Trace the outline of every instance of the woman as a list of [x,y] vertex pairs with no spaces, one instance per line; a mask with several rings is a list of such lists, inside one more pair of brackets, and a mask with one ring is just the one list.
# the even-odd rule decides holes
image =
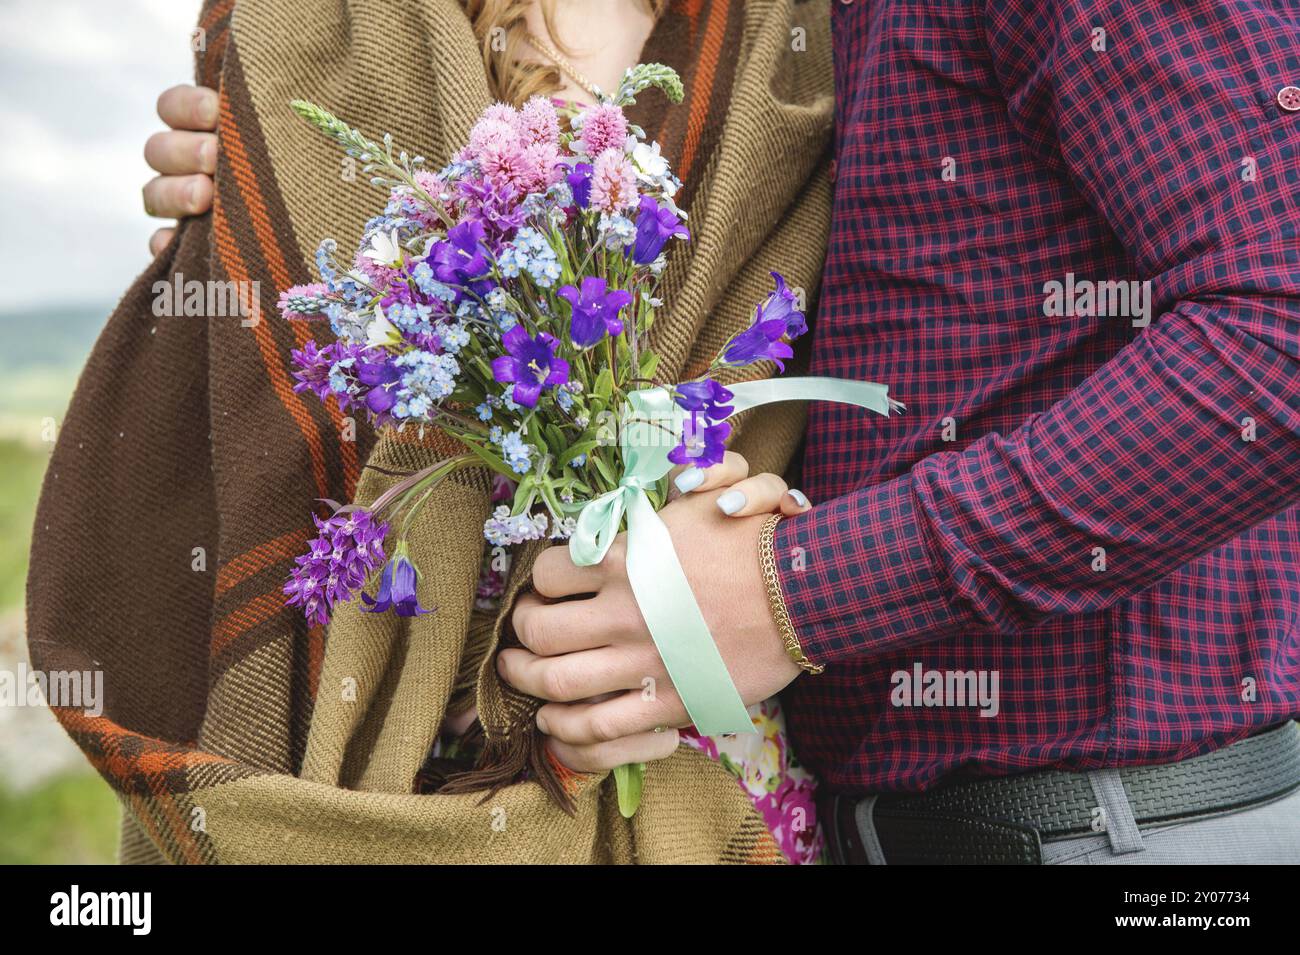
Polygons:
[[[233,594],[284,569],[285,535],[264,539],[278,504],[312,485],[352,499],[351,472],[364,462],[355,500],[374,500],[391,477],[438,452],[391,435],[310,445],[302,461],[247,438],[288,411],[305,437],[313,430],[284,394],[260,411],[252,396],[275,391],[284,329],[254,326],[252,335],[212,322],[207,333],[212,468],[267,469],[250,483],[243,469],[211,487],[218,554],[206,698],[180,730],[155,713],[144,722],[154,741],[197,739],[210,764],[186,751],[184,785],[162,788],[173,803],[202,789],[207,812],[217,802],[200,767],[256,791],[228,818],[237,835],[194,840],[158,835],[156,806],[135,813],[135,848],[147,855],[143,834],[167,856],[262,859],[267,839],[293,830],[306,861],[325,851],[370,859],[339,831],[363,821],[372,806],[343,796],[348,789],[388,793],[435,792],[448,803],[391,803],[357,830],[372,839],[401,830],[379,858],[464,859],[471,793],[491,792],[507,818],[533,819],[556,831],[570,817],[545,812],[522,776],[541,782],[554,801],[578,810],[580,854],[558,856],[536,838],[505,851],[510,861],[564,858],[594,861],[812,861],[819,853],[809,782],[789,756],[775,700],[753,708],[760,735],[753,740],[708,740],[672,730],[620,747],[558,747],[535,732],[532,703],[495,679],[493,651],[510,638],[502,613],[457,613],[482,544],[465,530],[482,521],[483,483],[448,484],[443,515],[416,537],[431,548],[422,565],[443,568],[430,621],[395,622],[341,613],[324,648],[320,634],[282,632],[288,623],[260,597],[241,601]],[[671,108],[646,93],[631,116],[660,142],[686,184],[681,202],[693,215],[694,242],[670,263],[657,348],[677,373],[697,364],[742,324],[774,267],[808,290],[817,283],[829,209],[822,156],[830,123],[830,66],[823,5],[790,3],[490,2],[431,2],[410,29],[411,63],[385,67],[387,77],[431,72],[419,62],[440,58],[425,110],[420,95],[365,89],[349,74],[375,63],[375,50],[404,50],[381,3],[333,3],[286,46],[292,18],[274,4],[247,7],[216,0],[205,7],[210,57],[201,65],[223,90],[179,87],[162,96],[158,112],[173,130],[150,139],[145,156],[161,175],[145,188],[146,209],[159,216],[196,217],[213,205],[210,245],[190,252],[233,280],[264,273],[280,287],[297,267],[293,252],[325,232],[363,221],[356,189],[335,201],[328,182],[302,185],[303,169],[330,168],[308,138],[272,107],[295,94],[322,101],[366,129],[394,128],[399,140],[427,145],[435,159],[459,142],[483,95],[518,103],[537,93],[589,104],[637,61],[667,62],[682,74],[689,92],[684,106]],[[691,493],[729,494],[732,515],[806,509],[807,501],[770,473],[748,479],[745,458],[734,453]],[[627,762],[656,760],[641,813],[626,825],[611,818],[596,773]],[[758,465],[783,469],[800,432],[797,414],[773,413],[759,438],[743,427],[737,442]],[[455,739],[477,719],[484,738],[476,769],[444,786],[446,738]],[[193,219],[153,237],[154,253],[183,260],[196,232]],[[735,810],[737,788],[768,830],[764,839]],[[231,381],[259,356],[272,384]],[[527,556],[514,568],[503,606],[527,583]],[[471,35],[480,58],[481,78],[458,61]],[[316,849],[293,816],[310,805]],[[431,827],[443,841],[434,850],[414,845]],[[684,807],[708,819],[670,825]],[[790,58],[794,30],[814,35]],[[47,488],[42,513],[53,514],[59,490]],[[110,731],[65,719],[74,734]],[[411,759],[432,751],[416,781]],[[32,581],[45,578],[38,543]],[[264,640],[249,639],[267,620],[274,622]],[[102,761],[100,767],[120,789],[120,774]],[[726,770],[701,773],[701,757]],[[276,774],[275,781],[246,782],[260,772]],[[259,148],[271,171],[259,171]]]

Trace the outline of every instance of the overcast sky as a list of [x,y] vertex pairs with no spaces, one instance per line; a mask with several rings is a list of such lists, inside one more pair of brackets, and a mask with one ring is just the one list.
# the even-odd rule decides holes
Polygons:
[[144,216],[139,190],[151,175],[141,155],[146,138],[161,127],[155,109],[157,96],[167,87],[193,79],[189,34],[197,19],[199,0],[0,0],[0,190],[0,310],[8,311],[43,304],[113,304],[148,262],[147,239],[158,224]]

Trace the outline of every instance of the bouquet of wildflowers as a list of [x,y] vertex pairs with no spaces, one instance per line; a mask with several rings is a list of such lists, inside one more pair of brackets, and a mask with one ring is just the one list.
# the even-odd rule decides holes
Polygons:
[[[615,95],[582,110],[566,108],[538,96],[519,109],[498,103],[485,111],[450,164],[435,173],[422,158],[369,139],[320,107],[297,101],[293,109],[355,158],[388,198],[382,213],[367,223],[356,255],[340,263],[335,242],[323,242],[316,259],[322,282],[286,290],[279,305],[286,318],[327,318],[335,340],[294,352],[296,388],[363,414],[378,428],[437,428],[454,437],[465,451],[402,479],[368,507],[334,505],[332,516],[315,518],[320,534],[293,569],[284,590],[313,624],[325,624],[333,607],[360,594],[366,610],[409,616],[422,613],[406,536],[412,517],[443,479],[459,468],[486,466],[497,475],[498,505],[486,522],[483,536],[494,546],[583,535],[589,564],[598,560],[625,520],[620,494],[629,488],[655,510],[665,502],[670,464],[711,465],[721,461],[735,404],[717,373],[770,358],[779,366],[806,325],[794,294],[774,272],[775,289],[700,378],[656,385],[656,355],[648,344],[669,242],[689,239],[686,216],[673,202],[680,184],[659,149],[623,112],[652,85],[679,102],[683,89],[675,72],[658,64],[630,69]],[[632,456],[646,468],[646,456],[628,443],[634,430],[640,441],[667,441],[648,473],[627,481]],[[620,792],[634,809],[638,780],[620,772]],[[360,593],[382,565],[376,593]]]

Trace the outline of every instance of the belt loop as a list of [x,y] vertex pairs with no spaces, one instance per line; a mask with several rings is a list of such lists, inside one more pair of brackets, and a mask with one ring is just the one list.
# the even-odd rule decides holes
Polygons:
[[874,807],[879,795],[873,794],[864,797],[857,803],[854,815],[860,839],[870,865],[883,865],[887,864],[876,830],[873,817]]
[[1112,852],[1117,855],[1143,851],[1145,846],[1119,772],[1114,768],[1090,771],[1086,774],[1103,815],[1101,823],[1108,837]]

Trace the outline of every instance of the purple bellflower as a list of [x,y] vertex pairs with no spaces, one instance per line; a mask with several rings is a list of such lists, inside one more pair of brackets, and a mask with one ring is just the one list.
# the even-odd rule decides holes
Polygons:
[[291,350],[292,370],[295,383],[292,390],[296,393],[310,391],[322,402],[327,401],[333,392],[329,380],[333,365],[342,358],[355,357],[356,347],[335,341],[320,348],[314,340],[308,339],[301,350]]
[[502,384],[514,383],[513,400],[520,405],[529,408],[535,407],[542,390],[568,382],[569,364],[556,356],[557,338],[546,333],[540,333],[536,339],[531,338],[522,325],[516,325],[503,336],[502,340],[508,354],[493,359],[492,369],[495,379]]
[[582,279],[581,292],[572,285],[567,285],[558,290],[558,295],[570,303],[572,312],[571,339],[578,348],[587,348],[603,338],[606,332],[616,336],[622,332],[623,324],[620,314],[621,310],[632,301],[632,295],[625,290],[607,291],[606,279],[588,276]]
[[393,557],[384,567],[377,595],[373,598],[363,592],[362,601],[366,604],[365,611],[373,613],[382,613],[391,609],[400,617],[411,617],[430,612],[432,608],[424,608],[420,606],[416,592],[419,575],[417,570],[407,555],[405,541],[398,544]]
[[704,379],[678,384],[675,389],[675,401],[682,408],[691,413],[693,417],[701,416],[719,421],[732,415],[733,408],[724,404],[733,397],[731,392],[713,379]]
[[594,166],[589,163],[579,162],[574,165],[572,169],[565,177],[572,193],[575,205],[581,209],[587,209],[590,204],[591,186]]
[[672,463],[682,465],[691,465],[701,468],[706,468],[722,462],[726,450],[725,443],[731,432],[731,425],[725,422],[710,423],[691,415],[683,421],[683,438],[680,444],[669,452],[668,457]]
[[680,221],[676,212],[669,208],[662,207],[650,196],[642,196],[639,205],[639,213],[636,225],[636,238],[633,247],[633,260],[638,264],[645,265],[653,262],[658,258],[669,238],[676,236],[689,239],[690,235],[689,231]]
[[446,239],[435,243],[429,252],[428,261],[438,281],[453,288],[470,288],[481,294],[485,293],[492,284],[484,278],[491,269],[482,245],[485,233],[483,222],[475,220],[458,223],[448,231]]
[[735,336],[724,349],[723,360],[731,366],[744,366],[763,359],[772,360],[784,372],[784,360],[793,356],[793,350],[785,339],[801,336],[807,329],[804,314],[794,307],[795,295],[786,287],[783,277],[773,272],[777,288],[756,310],[754,320],[749,328]]
[[401,378],[401,372],[397,367],[385,358],[376,360],[361,356],[357,360],[356,371],[357,379],[369,389],[365,396],[365,405],[374,415],[382,415],[393,407],[396,401],[396,386]]

